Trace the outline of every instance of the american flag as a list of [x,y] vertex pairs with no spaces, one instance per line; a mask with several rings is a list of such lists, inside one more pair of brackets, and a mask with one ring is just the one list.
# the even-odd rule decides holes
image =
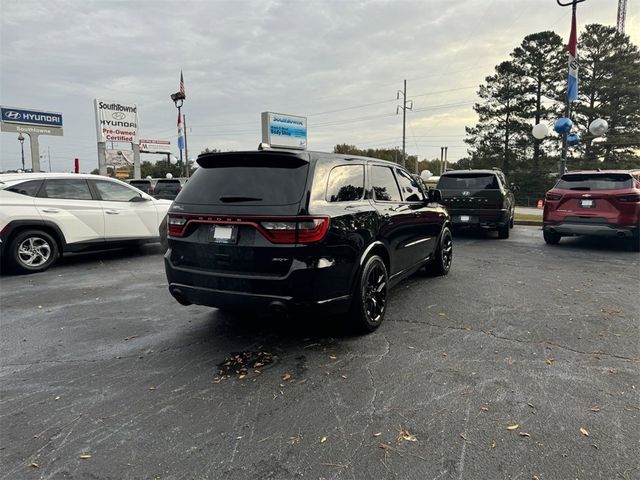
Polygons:
[[576,100],[578,96],[578,70],[579,66],[577,58],[577,41],[576,22],[575,9],[572,16],[572,21],[570,37],[568,47],[569,67],[567,91],[567,98],[570,103]]

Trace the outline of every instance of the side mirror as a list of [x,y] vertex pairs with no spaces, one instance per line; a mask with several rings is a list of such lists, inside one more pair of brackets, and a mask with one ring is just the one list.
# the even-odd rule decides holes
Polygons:
[[430,202],[441,203],[442,199],[442,196],[440,190],[436,189],[431,189],[427,191],[429,203]]
[[139,202],[144,202],[149,201],[149,199],[141,195],[133,197],[128,201],[136,203]]

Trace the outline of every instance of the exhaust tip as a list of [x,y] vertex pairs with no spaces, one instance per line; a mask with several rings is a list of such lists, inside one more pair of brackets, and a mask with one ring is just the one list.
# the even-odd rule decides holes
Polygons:
[[192,303],[187,300],[182,291],[178,288],[170,288],[170,292],[171,294],[176,300],[179,303],[184,306],[188,306],[192,304]]

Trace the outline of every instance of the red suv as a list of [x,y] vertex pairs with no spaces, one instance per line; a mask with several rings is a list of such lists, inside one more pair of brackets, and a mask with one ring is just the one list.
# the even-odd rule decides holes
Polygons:
[[628,238],[634,251],[640,251],[640,170],[598,170],[596,171],[578,171],[565,174],[554,187],[546,193],[543,217],[543,233],[546,244],[557,244],[562,236],[587,235]]

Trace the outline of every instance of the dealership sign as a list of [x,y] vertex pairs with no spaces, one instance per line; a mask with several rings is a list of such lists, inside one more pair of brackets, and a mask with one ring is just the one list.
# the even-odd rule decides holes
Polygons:
[[137,106],[134,104],[125,104],[117,102],[95,99],[94,102],[96,118],[97,136],[98,142],[115,142],[138,143],[138,127]]
[[295,116],[270,112],[262,112],[262,142],[267,144],[274,148],[307,149],[307,122],[306,117]]
[[156,153],[167,154],[171,153],[170,146],[171,148],[171,142],[167,140],[156,140],[140,139],[139,141],[140,149],[141,153]]
[[117,167],[115,168],[130,167],[133,163],[133,151],[128,151],[113,149],[105,149],[106,157],[106,163],[108,166]]
[[0,116],[2,123],[6,123],[26,125],[31,125],[62,128],[63,124],[63,118],[61,113],[31,110],[27,110],[18,108],[4,107],[0,107]]

